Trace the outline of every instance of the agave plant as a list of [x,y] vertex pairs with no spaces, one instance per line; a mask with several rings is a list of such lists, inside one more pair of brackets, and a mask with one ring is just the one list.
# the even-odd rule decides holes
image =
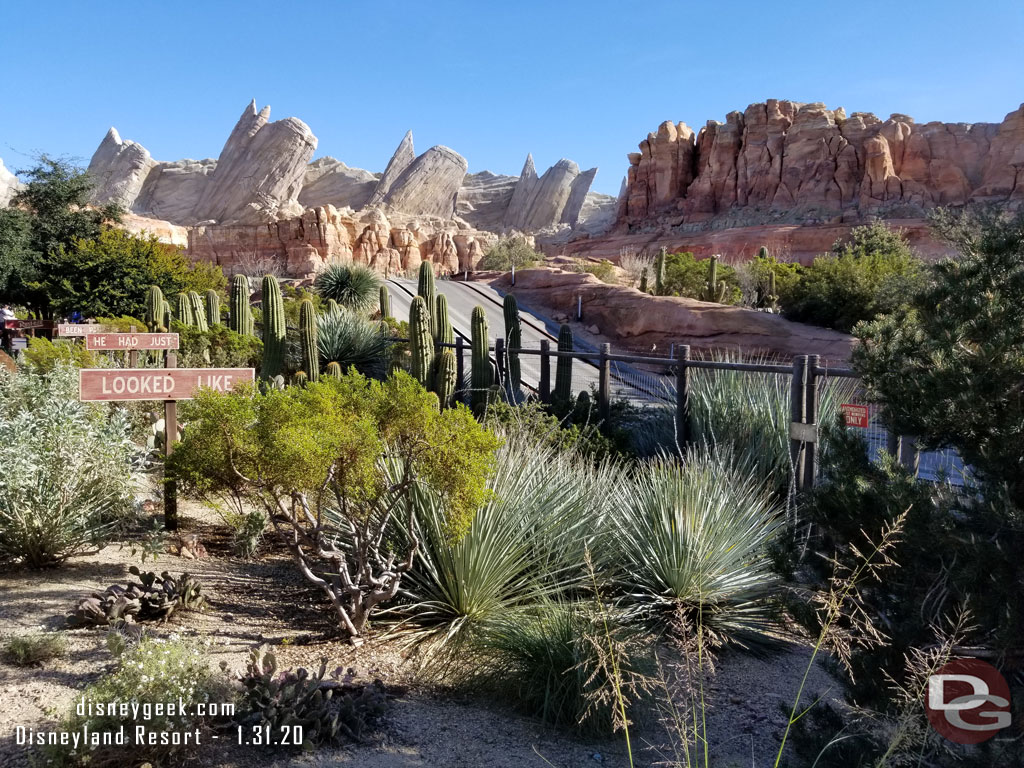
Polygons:
[[440,652],[443,659],[463,647],[463,641],[482,634],[515,609],[578,586],[585,575],[583,565],[585,548],[594,541],[610,509],[611,488],[623,478],[624,472],[613,464],[597,466],[526,437],[511,435],[499,451],[496,471],[488,483],[493,496],[477,513],[466,536],[453,544],[443,524],[444,517],[436,499],[421,493],[418,497],[419,562],[404,582],[412,602],[402,607],[399,628],[410,642],[423,645],[428,653]]
[[612,534],[598,553],[604,555],[604,567],[616,573],[625,612],[631,619],[664,626],[665,622],[681,616],[691,625],[734,640],[763,632],[770,624],[765,602],[777,585],[766,549],[785,522],[773,491],[752,467],[739,463],[729,454],[699,448],[688,451],[681,461],[665,458],[651,462],[638,469],[633,483],[621,489],[618,510],[611,520]]
[[342,311],[335,314],[328,314],[321,318],[318,327],[318,345],[321,364],[325,367],[336,361],[344,372],[354,366],[361,374],[376,378],[383,378],[387,372],[390,355],[390,342],[381,324],[363,318],[349,311]]
[[316,277],[315,288],[325,300],[334,300],[342,308],[347,309],[355,313],[364,314],[377,304],[381,279],[375,271],[366,266],[350,263],[336,263],[330,265]]

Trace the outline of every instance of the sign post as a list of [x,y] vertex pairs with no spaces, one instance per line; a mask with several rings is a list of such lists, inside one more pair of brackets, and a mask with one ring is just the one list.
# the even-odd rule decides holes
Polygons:
[[841,404],[840,409],[844,418],[844,422],[847,427],[854,427],[866,429],[869,428],[869,411],[868,406],[853,404]]
[[[231,391],[237,384],[255,382],[255,370],[251,368],[177,368],[176,351],[179,345],[178,334],[169,333],[85,333],[86,348],[91,350],[128,351],[131,368],[83,369],[79,371],[81,401],[107,401],[160,400],[164,401],[164,422],[165,428],[164,451],[165,458],[171,455],[178,431],[176,402],[193,398],[199,389],[208,388],[221,392]],[[174,531],[178,528],[176,482],[164,475],[164,525],[166,530]],[[157,350],[166,352],[164,368],[136,368],[139,350]]]

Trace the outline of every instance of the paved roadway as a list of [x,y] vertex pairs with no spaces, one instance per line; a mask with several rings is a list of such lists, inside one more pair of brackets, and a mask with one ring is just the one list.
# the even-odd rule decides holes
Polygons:
[[[505,336],[503,308],[503,296],[486,284],[445,280],[436,280],[436,289],[447,297],[450,319],[457,335],[463,335],[468,349],[471,332],[471,315],[474,307],[480,304],[485,310],[488,323],[489,344],[493,347],[497,338]],[[411,303],[417,291],[417,281],[402,279],[389,279],[388,285],[394,317],[408,320]],[[539,349],[541,340],[548,339],[552,350],[557,350],[557,337],[549,333],[541,320],[521,309],[522,346],[526,349]],[[572,388],[577,393],[598,385],[598,367],[574,358]],[[539,387],[540,371],[540,355],[520,355],[522,386],[535,390]],[[555,385],[556,358],[551,358],[551,388]],[[469,363],[467,348],[465,365],[468,376]],[[617,389],[613,378],[613,392]]]

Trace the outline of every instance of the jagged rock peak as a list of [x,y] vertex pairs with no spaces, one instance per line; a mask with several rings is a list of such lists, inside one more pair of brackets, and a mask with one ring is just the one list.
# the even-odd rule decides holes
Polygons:
[[386,168],[369,200],[370,204],[382,203],[394,183],[416,158],[412,130],[408,130],[399,144],[388,163]]
[[457,196],[468,169],[468,161],[455,151],[442,145],[436,145],[414,159],[393,182],[382,202],[395,210],[414,215],[427,215],[451,218],[455,213],[457,205]]

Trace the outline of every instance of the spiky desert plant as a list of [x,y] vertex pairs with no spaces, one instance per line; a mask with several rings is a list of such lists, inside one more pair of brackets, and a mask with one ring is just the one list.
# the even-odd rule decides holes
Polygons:
[[172,317],[171,307],[168,301],[165,298],[162,303],[162,326],[167,330],[169,330],[171,325]]
[[332,361],[326,366],[326,375],[339,379],[341,378],[343,374],[342,369],[339,363]]
[[778,302],[779,298],[776,286],[776,275],[774,269],[768,273],[767,286],[761,297],[760,305],[765,308],[773,312],[778,312],[779,308]]
[[[556,366],[556,378],[554,394],[555,401],[564,403],[570,401],[572,396],[572,368],[573,358],[565,356],[558,356]],[[564,323],[560,328],[558,339],[558,352],[573,352],[573,336],[571,328]]]
[[701,293],[701,301],[720,303],[724,300],[728,287],[726,283],[717,279],[717,270],[719,255],[712,255],[708,260],[708,279]]
[[434,342],[430,330],[430,319],[424,298],[416,295],[410,307],[409,332],[409,341],[411,360],[410,373],[425,389],[432,389],[433,379]]
[[644,294],[648,293],[648,271],[647,267],[644,267],[641,272],[639,284],[639,290]]
[[540,598],[570,593],[581,586],[584,551],[597,546],[607,519],[613,512],[614,487],[626,480],[624,468],[607,462],[598,464],[556,447],[526,431],[514,428],[498,432],[505,440],[498,452],[495,470],[487,482],[492,494],[478,511],[465,537],[454,543],[446,527],[443,500],[432,494],[422,493],[415,495],[417,532],[421,543],[419,566],[408,574],[409,603],[395,611],[403,620],[401,630],[407,639],[444,662],[456,660],[464,641],[479,636],[515,610],[536,603]]
[[436,340],[438,336],[438,332],[436,322],[436,288],[433,268],[431,263],[427,261],[423,261],[420,265],[418,276],[418,286],[417,295],[423,297],[427,309],[430,322],[430,328],[431,336]]
[[163,307],[165,302],[163,294],[161,290],[158,286],[153,285],[148,289],[146,298],[145,321],[148,328],[151,332],[164,332],[168,329],[163,323]]
[[184,325],[190,326],[194,326],[195,322],[190,301],[187,293],[179,293],[176,297],[176,302],[174,314],[176,320]]
[[220,324],[220,299],[218,293],[212,289],[208,289],[205,293],[205,306],[207,322],[210,325]]
[[665,294],[666,267],[667,255],[667,249],[662,248],[655,262],[655,295],[661,296]]
[[387,285],[382,283],[379,288],[379,311],[382,319],[392,317],[391,310],[391,300]]
[[188,300],[194,327],[203,332],[205,332],[209,330],[203,298],[195,291],[188,292]]
[[336,301],[332,299],[328,299],[325,309],[324,314],[327,316],[332,316],[337,315],[341,313],[341,307]]
[[286,330],[283,299],[279,283],[274,275],[266,275],[261,283],[262,305],[262,325],[263,355],[261,369],[261,377],[267,380],[272,380],[282,372],[284,361]]
[[520,392],[521,368],[518,350],[522,344],[521,325],[517,300],[513,294],[505,294],[503,306],[507,355],[507,368],[508,374],[507,385],[509,398],[513,400],[518,399]]
[[751,465],[736,461],[734,456],[694,447],[681,460],[660,459],[640,467],[632,484],[622,486],[615,515],[610,520],[614,533],[607,540],[608,548],[600,553],[607,567],[617,566],[628,618],[665,627],[667,622],[683,620],[692,628],[698,627],[739,642],[753,639],[772,625],[766,600],[777,586],[768,549],[785,522],[774,491]]
[[229,329],[241,335],[254,335],[254,322],[250,305],[251,289],[248,277],[242,274],[235,274],[232,279],[231,291],[229,305]]
[[303,362],[303,368],[309,380],[315,382],[319,380],[320,363],[318,346],[319,342],[317,316],[315,308],[310,299],[304,299],[300,306],[300,340]]
[[391,343],[381,325],[349,311],[342,310],[336,315],[326,315],[318,322],[318,345],[321,364],[337,363],[343,373],[353,366],[362,374],[376,378],[383,378],[387,372]]
[[767,246],[761,246],[758,250],[756,258],[761,259],[765,259],[765,260],[769,258],[769,252]]
[[482,306],[476,305],[473,310],[471,317],[471,401],[473,410],[479,414],[486,408],[488,393],[493,382],[492,369],[489,354],[489,340],[486,314]]
[[375,271],[364,265],[348,263],[337,263],[330,265],[316,277],[315,286],[319,294],[326,299],[334,299],[341,307],[356,313],[363,314],[369,312],[378,295],[381,279]]
[[302,387],[308,383],[309,379],[308,375],[303,371],[301,370],[296,372],[293,376],[292,385]]
[[444,349],[437,355],[436,364],[436,369],[434,373],[434,391],[437,395],[442,409],[450,406],[453,400],[457,383],[457,364],[455,353],[450,349]]
[[437,328],[438,334],[434,341],[439,344],[454,344],[454,330],[450,321],[449,315],[448,302],[445,294],[438,294],[435,301],[434,324]]

